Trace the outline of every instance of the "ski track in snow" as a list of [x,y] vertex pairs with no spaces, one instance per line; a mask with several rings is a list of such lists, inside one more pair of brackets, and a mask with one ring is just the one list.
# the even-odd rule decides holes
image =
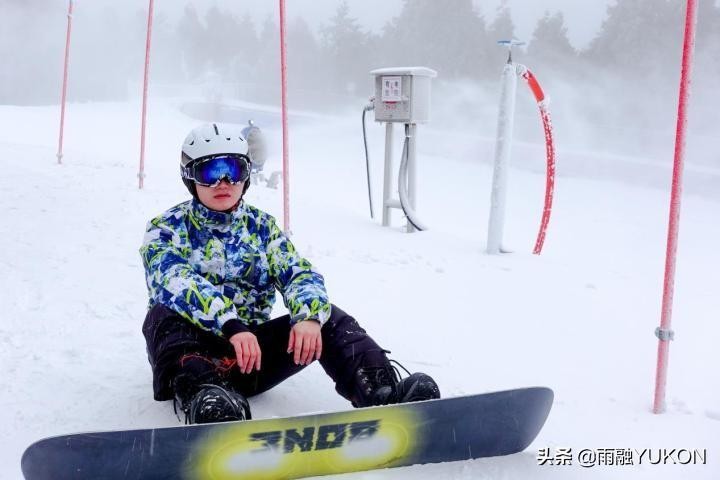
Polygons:
[[[356,117],[298,122],[291,126],[291,230],[295,244],[325,276],[331,300],[353,315],[397,359],[413,370],[422,370],[436,378],[445,397],[535,385],[553,387],[557,398],[549,419],[536,441],[523,453],[508,457],[342,475],[349,479],[680,478],[720,478],[720,389],[712,373],[720,358],[714,341],[720,334],[718,285],[720,281],[718,200],[694,195],[690,184],[683,205],[674,312],[675,342],[671,345],[667,414],[651,414],[657,341],[652,332],[659,323],[669,192],[628,183],[562,175],[562,164],[574,161],[559,148],[557,195],[543,255],[531,255],[542,206],[544,178],[522,164],[512,168],[505,238],[512,255],[487,256],[484,252],[491,169],[486,161],[438,156],[443,145],[433,144],[433,155],[424,154],[424,141],[433,137],[431,126],[419,128],[418,214],[432,230],[406,236],[396,210],[392,229],[379,227],[383,128],[369,126],[377,220],[368,219],[362,138]],[[171,404],[152,401],[151,377],[140,329],[148,300],[138,251],[148,219],[188,197],[178,175],[179,145],[187,130],[198,122],[179,113],[178,104],[165,100],[151,104],[145,190],[137,191],[138,107],[136,103],[74,104],[68,106],[64,166],[55,164],[57,107],[0,107],[0,208],[4,221],[0,223],[0,288],[4,313],[0,328],[0,363],[3,367],[0,479],[20,478],[19,459],[25,447],[41,437],[80,431],[177,425]],[[536,454],[540,448],[707,448],[707,466],[538,467]],[[250,400],[255,418],[266,418],[349,408],[317,364],[272,390]],[[282,219],[282,192],[253,185],[248,201]],[[273,142],[266,171],[280,169],[279,133],[273,124],[265,130]],[[461,151],[461,145],[451,144],[446,151]],[[281,300],[274,314],[284,313]]]

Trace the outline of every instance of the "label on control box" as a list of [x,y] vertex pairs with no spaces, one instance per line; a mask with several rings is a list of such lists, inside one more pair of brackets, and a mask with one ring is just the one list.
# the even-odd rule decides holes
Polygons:
[[382,76],[382,83],[381,102],[398,102],[402,101],[402,76]]

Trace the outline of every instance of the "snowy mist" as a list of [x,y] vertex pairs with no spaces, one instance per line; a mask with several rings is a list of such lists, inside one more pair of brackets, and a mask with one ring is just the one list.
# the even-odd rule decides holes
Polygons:
[[[344,308],[407,368],[432,374],[447,397],[544,384],[556,393],[553,410],[539,437],[525,452],[513,456],[348,475],[362,479],[608,478],[719,479],[720,386],[711,367],[719,364],[720,260],[720,88],[720,2],[700,0],[690,106],[674,314],[666,415],[651,414],[667,236],[685,1],[671,0],[537,0],[288,0],[288,75],[292,241],[325,277],[332,302]],[[282,150],[277,0],[156,0],[151,61],[144,189],[137,189],[147,0],[76,0],[73,19],[63,164],[56,164],[68,0],[0,0],[0,191],[0,305],[0,358],[5,382],[0,394],[0,479],[19,479],[22,450],[39,438],[71,432],[179,426],[170,402],[155,402],[141,325],[149,302],[139,250],[148,220],[191,196],[178,176],[179,145],[189,130],[204,121],[255,122],[269,141],[264,174],[280,177]],[[385,125],[367,120],[370,174],[366,173],[360,116],[374,89],[370,69],[420,65],[434,69],[430,122],[417,127],[417,211],[429,230],[406,235],[402,213],[396,210],[389,229],[380,225]],[[495,42],[514,37],[527,43],[513,50],[513,60],[532,70],[549,99],[557,152],[556,194],[543,255],[532,255],[546,186],[545,139],[536,102],[522,79],[518,79],[514,129],[503,256],[485,253],[502,72],[508,53]],[[596,468],[539,466],[535,455],[541,448],[708,449],[707,465],[643,465]],[[250,401],[255,419],[350,408],[317,364]],[[283,189],[256,182],[247,190],[247,201],[279,219],[283,215]],[[375,219],[369,218],[366,174],[374,181]],[[399,124],[395,129],[395,160],[401,150]],[[273,316],[284,313],[283,301],[276,302]]]
[[[432,128],[448,131],[449,145],[439,135],[429,148],[446,151],[456,145],[452,134],[469,134],[491,139],[495,133],[500,74],[506,53],[493,42],[502,37],[520,34],[516,26],[535,22],[535,28],[524,27],[525,48],[516,49],[514,60],[528,66],[539,79],[548,97],[559,141],[559,174],[587,174],[629,179],[662,186],[672,159],[682,38],[681,8],[676,1],[657,11],[660,19],[646,21],[633,15],[644,2],[629,2],[627,7],[610,4],[602,20],[590,10],[584,20],[564,2],[547,2],[545,18],[508,4],[463,1],[457,4],[475,11],[478,24],[461,23],[461,17],[436,10],[429,23],[419,15],[433,12],[432,3],[414,2],[419,7],[403,12],[401,1],[391,2],[382,10],[378,1],[359,9],[352,1],[344,12],[334,3],[288,2],[289,99],[291,108],[329,113],[359,112],[373,90],[369,70],[392,65],[424,65],[439,71],[434,86]],[[204,96],[208,101],[233,100],[267,104],[279,104],[277,12],[266,2],[254,1],[237,6],[232,2],[173,2],[172,7],[158,1],[154,23],[150,89],[153,97]],[[76,1],[71,50],[69,97],[71,102],[136,100],[140,95],[145,43],[146,1],[116,3]],[[0,50],[10,63],[0,74],[0,104],[20,105],[57,104],[64,46],[66,3],[46,0],[23,2],[5,0],[0,36]],[[712,188],[719,185],[720,154],[713,148],[718,136],[720,93],[712,81],[720,72],[720,15],[711,2],[702,2],[688,137],[688,164],[710,169],[698,179],[700,192],[716,195],[704,175],[712,177]],[[516,139],[542,145],[543,139],[535,104],[526,86],[518,85]],[[569,165],[561,161],[564,149],[591,151],[642,158],[659,173],[648,175],[645,167],[600,165],[590,156],[580,164]],[[444,31],[458,31],[461,38],[447,40],[450,49],[474,45],[473,54],[448,58],[438,38],[448,38]],[[568,39],[568,33],[583,27],[595,32],[593,38],[576,49]],[[467,161],[489,161],[486,149],[456,152]],[[529,168],[542,169],[542,153],[538,164],[527,159],[516,160]],[[695,184],[690,170],[689,189]],[[562,18],[563,9],[573,14]]]

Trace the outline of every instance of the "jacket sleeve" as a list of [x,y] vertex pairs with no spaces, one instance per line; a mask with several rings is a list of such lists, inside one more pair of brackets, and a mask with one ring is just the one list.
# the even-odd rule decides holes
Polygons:
[[299,255],[291,242],[271,218],[269,222],[269,235],[267,254],[270,267],[270,275],[277,289],[281,292],[284,302],[290,313],[292,324],[308,319],[318,320],[321,324],[325,323],[330,316],[331,309],[322,275],[313,268],[310,262]]
[[237,311],[231,300],[223,295],[214,285],[193,269],[189,262],[191,249],[184,229],[176,228],[165,218],[159,217],[149,223],[140,252],[145,268],[147,285],[151,303],[159,303],[173,310],[190,322],[202,329],[227,338],[242,331],[248,331],[247,327],[239,320]]

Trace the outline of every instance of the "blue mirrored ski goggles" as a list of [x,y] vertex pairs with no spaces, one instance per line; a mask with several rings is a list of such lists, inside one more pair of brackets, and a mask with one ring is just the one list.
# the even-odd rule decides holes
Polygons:
[[250,161],[247,156],[239,154],[233,154],[231,155],[217,155],[200,159],[194,162],[188,167],[183,170],[183,176],[199,185],[210,187],[216,187],[224,178],[232,185],[248,180],[250,173]]

